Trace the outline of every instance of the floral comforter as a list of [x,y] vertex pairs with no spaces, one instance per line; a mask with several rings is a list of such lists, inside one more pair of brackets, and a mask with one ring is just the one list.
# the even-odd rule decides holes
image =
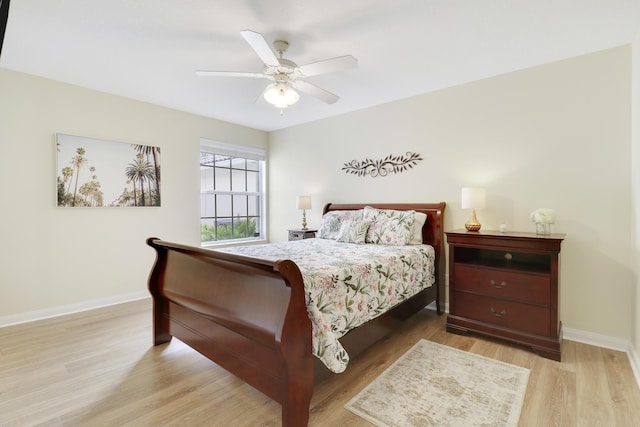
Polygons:
[[275,260],[291,259],[300,268],[304,282],[307,308],[312,324],[312,352],[332,371],[338,373],[345,370],[349,360],[349,356],[338,340],[349,331],[382,314],[435,282],[435,250],[429,245],[387,246],[383,245],[343,243],[327,239],[316,238],[282,243],[225,248],[218,250],[262,259]]

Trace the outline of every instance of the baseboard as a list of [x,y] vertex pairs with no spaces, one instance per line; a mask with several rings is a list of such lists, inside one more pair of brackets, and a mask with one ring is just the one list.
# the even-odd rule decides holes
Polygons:
[[[449,275],[445,273],[445,295],[449,295],[449,284],[448,286],[449,280]],[[437,311],[436,304],[435,300],[434,302],[433,302],[426,306],[426,308],[430,310]],[[443,310],[443,313],[448,313],[449,311],[449,306],[448,302],[445,302],[444,306],[440,308]]]
[[627,353],[636,381],[640,388],[640,358],[638,354],[633,345],[629,344],[629,349]]
[[627,352],[629,347],[629,341],[622,339],[594,333],[563,327],[563,339],[610,349],[620,351]]
[[[426,306],[426,310],[427,309],[434,311],[437,311],[437,309],[435,301]],[[443,307],[441,307],[443,311],[444,314],[448,313],[448,303],[445,303]]]
[[86,311],[108,306],[114,305],[150,297],[149,291],[143,291],[95,300],[87,301],[75,304],[55,307],[12,315],[4,316],[0,317],[0,328],[3,327],[31,322]]

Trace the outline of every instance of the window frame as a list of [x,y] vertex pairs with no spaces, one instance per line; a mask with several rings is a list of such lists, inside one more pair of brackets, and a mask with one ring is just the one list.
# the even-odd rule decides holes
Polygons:
[[[201,229],[200,242],[201,246],[227,246],[251,243],[261,243],[267,241],[266,217],[267,213],[266,186],[266,150],[260,148],[226,143],[205,138],[200,138],[199,162],[200,166],[200,225]],[[223,218],[230,219],[233,225],[234,218],[233,209],[233,201],[236,196],[247,197],[246,213],[242,218],[255,218],[259,235],[252,237],[244,237],[219,240],[202,241],[202,226],[205,220]],[[202,153],[206,153],[221,156],[228,156],[230,160],[228,168],[230,180],[228,189],[219,189],[205,190],[205,181],[203,175]],[[217,196],[229,196],[231,215],[217,215],[218,204]],[[214,195],[214,216],[204,216],[204,197]],[[231,187],[233,181],[232,174],[239,172],[244,173],[244,190],[240,191]],[[247,177],[252,172],[258,172],[256,191],[249,191]],[[248,197],[257,197],[258,203],[256,215],[249,215],[250,209],[248,202]],[[244,168],[234,167],[234,159],[244,159]],[[213,165],[212,172],[214,176],[217,170],[222,170],[227,168]],[[257,170],[249,167],[249,161],[257,161]]]

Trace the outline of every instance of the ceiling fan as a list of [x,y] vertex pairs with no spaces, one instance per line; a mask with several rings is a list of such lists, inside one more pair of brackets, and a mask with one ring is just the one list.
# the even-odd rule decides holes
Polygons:
[[296,90],[321,100],[329,104],[335,103],[339,100],[338,96],[302,79],[306,77],[346,70],[357,66],[357,61],[352,55],[346,55],[299,66],[294,62],[283,57],[290,45],[287,41],[277,40],[273,43],[275,51],[279,54],[278,58],[260,33],[249,30],[239,32],[260,58],[264,64],[263,73],[245,72],[197,70],[196,74],[202,76],[216,76],[262,78],[274,81],[262,92],[265,100],[281,110],[296,103],[299,99],[299,95]]

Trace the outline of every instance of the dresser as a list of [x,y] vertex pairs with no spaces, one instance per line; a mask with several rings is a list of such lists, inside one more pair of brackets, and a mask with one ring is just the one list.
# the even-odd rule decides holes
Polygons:
[[515,342],[529,347],[543,357],[561,361],[562,328],[559,310],[560,285],[559,280],[561,244],[565,236],[561,234],[553,234],[544,236],[533,233],[486,231],[470,232],[463,229],[446,232],[449,249],[449,313],[446,325],[447,331],[459,333],[474,332]]
[[310,238],[315,238],[316,236],[317,230],[313,229],[301,230],[303,229],[291,229],[293,230],[288,230],[288,239],[289,241],[300,240]]

